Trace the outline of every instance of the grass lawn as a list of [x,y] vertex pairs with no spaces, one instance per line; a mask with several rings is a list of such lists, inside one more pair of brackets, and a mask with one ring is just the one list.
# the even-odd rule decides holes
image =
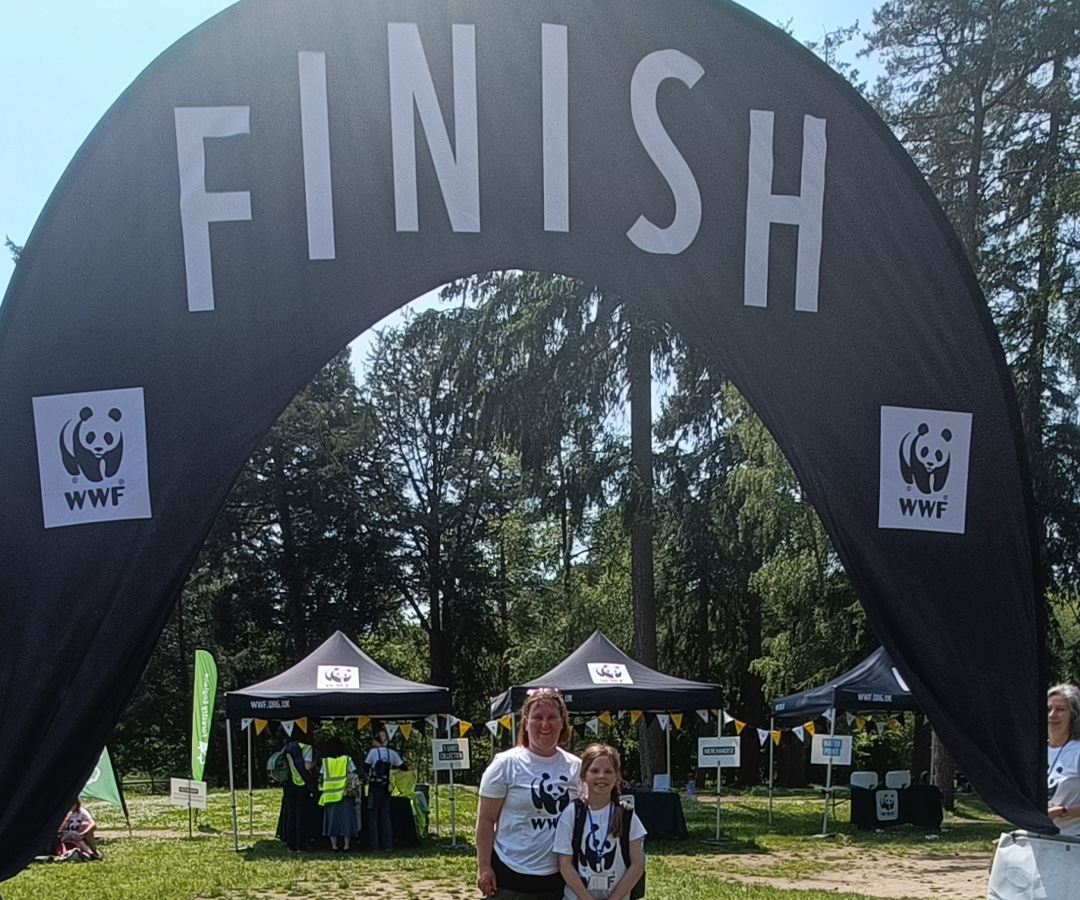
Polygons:
[[[207,900],[352,900],[371,897],[385,900],[478,900],[471,833],[476,804],[475,789],[458,787],[456,795],[457,847],[450,847],[449,803],[445,788],[440,789],[438,835],[432,833],[421,849],[384,855],[313,853],[291,856],[273,836],[281,791],[255,791],[250,835],[247,794],[238,794],[239,851],[234,853],[228,793],[213,792],[189,839],[187,811],[171,807],[167,797],[130,797],[132,837],[117,809],[96,802],[89,805],[102,833],[102,863],[37,863],[0,885],[3,900]],[[821,801],[811,792],[782,792],[775,801],[773,826],[767,824],[767,798],[759,793],[724,796],[721,808],[721,841],[715,844],[715,805],[684,800],[690,836],[686,841],[647,841],[648,897],[656,900],[822,900],[826,897],[850,900],[882,895],[880,891],[864,893],[797,887],[839,868],[864,867],[866,885],[876,884],[894,864],[915,872],[953,865],[958,858],[984,867],[990,859],[989,842],[1008,827],[976,800],[961,799],[957,818],[947,818],[941,832],[929,839],[925,831],[903,826],[883,832],[861,831],[848,826],[846,806],[839,806],[834,838],[823,840],[812,837],[821,827]],[[911,898],[945,897],[937,888],[920,887],[914,877]],[[780,885],[748,883],[750,877],[777,880]]]

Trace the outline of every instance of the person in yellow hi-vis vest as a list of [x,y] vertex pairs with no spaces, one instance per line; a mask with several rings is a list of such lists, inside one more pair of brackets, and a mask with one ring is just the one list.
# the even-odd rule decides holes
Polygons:
[[329,837],[332,851],[338,851],[338,837],[342,838],[344,851],[350,850],[350,840],[358,835],[358,822],[354,800],[346,795],[348,774],[357,770],[352,759],[346,754],[342,741],[336,737],[331,737],[325,744],[320,773],[320,792],[319,803],[323,808],[323,835]]

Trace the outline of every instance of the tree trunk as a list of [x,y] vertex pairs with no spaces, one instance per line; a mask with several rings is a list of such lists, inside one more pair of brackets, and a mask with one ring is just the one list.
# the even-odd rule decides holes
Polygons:
[[[651,368],[651,349],[647,331],[632,317],[627,349],[627,365],[629,386],[632,484],[631,501],[633,515],[631,529],[632,599],[634,623],[634,656],[640,662],[652,668],[658,668],[657,623],[654,582],[653,539],[654,535],[653,506]],[[651,785],[653,775],[665,771],[665,758],[663,737],[659,729],[644,727],[643,720],[640,728],[642,781],[647,785]]]
[[913,732],[913,746],[910,771],[914,782],[929,782],[929,776],[931,768],[932,754],[931,746],[932,738],[932,730],[926,717],[916,714]]
[[[748,665],[744,664],[740,687],[741,709],[746,722],[761,722],[765,707],[762,679],[760,675],[751,672]],[[754,728],[744,728],[741,744],[741,764],[739,774],[739,783],[745,786],[761,784],[762,749]],[[747,595],[746,658],[747,663],[762,656],[762,619],[760,598],[751,593]]]
[[955,788],[956,766],[952,756],[935,732],[933,736],[934,751],[934,782],[941,792],[944,809],[950,812],[955,812]]

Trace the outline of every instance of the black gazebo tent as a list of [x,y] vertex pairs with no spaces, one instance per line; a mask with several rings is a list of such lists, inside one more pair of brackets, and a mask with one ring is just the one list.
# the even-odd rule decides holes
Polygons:
[[391,674],[380,666],[341,631],[336,631],[310,654],[288,669],[264,681],[225,695],[226,728],[233,813],[234,847],[237,843],[230,719],[236,718],[269,719],[285,721],[303,718],[392,717],[419,717],[451,711],[449,688],[418,683]]
[[[832,710],[831,730],[835,729],[836,712],[905,711],[917,711],[919,707],[904,680],[895,667],[884,647],[880,647],[852,669],[818,687],[771,701],[772,719],[808,719]],[[828,768],[822,830],[823,835],[827,827],[828,805],[831,789],[832,766],[831,761]],[[772,747],[770,747],[769,796],[769,818],[771,823],[773,782]]]
[[569,710],[575,712],[617,711],[630,709],[653,712],[681,711],[710,708],[719,709],[722,703],[722,689],[716,685],[686,680],[658,672],[630,658],[598,630],[563,661],[546,673],[524,684],[513,686],[491,700],[491,714],[494,718],[519,711],[531,688],[546,687],[559,689]]
[[831,709],[851,712],[880,710],[899,711],[916,711],[919,707],[903,679],[898,673],[885,649],[880,647],[855,667],[818,687],[771,701],[772,716],[779,719],[816,717]]

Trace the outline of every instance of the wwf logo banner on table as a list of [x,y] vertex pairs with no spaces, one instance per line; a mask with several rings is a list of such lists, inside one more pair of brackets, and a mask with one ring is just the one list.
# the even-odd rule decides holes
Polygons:
[[36,691],[2,701],[0,725],[21,758],[0,761],[0,879],[14,873],[34,854],[88,775],[148,659],[212,521],[238,471],[286,404],[346,342],[413,298],[452,279],[501,267],[557,272],[601,286],[674,328],[742,391],[775,437],[820,515],[876,633],[975,789],[1014,826],[1048,829],[1039,763],[1045,666],[1032,501],[1017,406],[991,318],[959,243],[925,182],[884,124],[844,80],[780,30],[725,0],[367,0],[243,0],[175,43],[120,97],[76,155],[28,239],[0,310],[0,412],[6,425],[5,476],[0,482],[0,626],[14,651],[0,656],[0,682],[12,684],[33,670]]

